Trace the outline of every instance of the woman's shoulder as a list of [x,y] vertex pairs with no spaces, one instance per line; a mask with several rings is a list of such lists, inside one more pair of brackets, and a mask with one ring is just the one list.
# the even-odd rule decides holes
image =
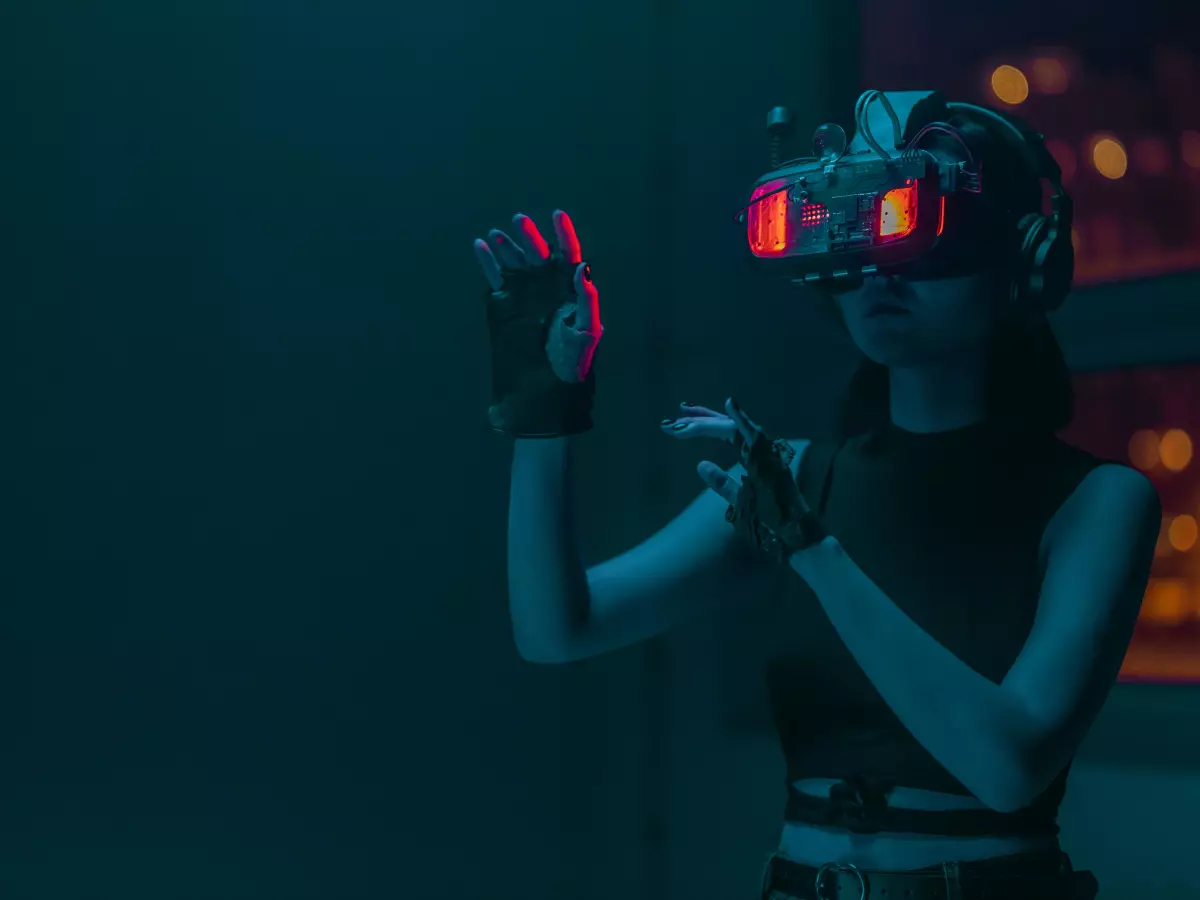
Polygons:
[[1096,515],[1113,515],[1116,510],[1124,512],[1136,508],[1143,511],[1160,507],[1159,495],[1152,481],[1143,473],[1126,463],[1090,451],[1056,437],[1052,452],[1057,463],[1049,468],[1055,475],[1058,498],[1054,526],[1062,527],[1066,523],[1078,522]]
[[[1135,469],[1123,462],[1086,449],[1055,435],[1049,442],[1050,452],[1050,467],[1054,470],[1060,472],[1069,480],[1080,482],[1099,469],[1114,470],[1122,470],[1125,474],[1116,477],[1144,477]],[[1109,473],[1101,478],[1111,477]]]
[[[1148,540],[1151,547],[1160,533],[1162,517],[1162,503],[1157,489],[1147,476],[1129,465],[1092,456],[1088,461],[1092,463],[1063,498],[1047,526],[1044,536],[1046,547],[1075,546],[1083,535],[1088,535],[1092,541],[1100,541],[1103,536],[1095,536],[1098,529],[1121,544],[1140,546]],[[1076,459],[1081,451],[1074,447]]]
[[1157,496],[1157,491],[1152,482],[1145,474],[1127,463],[1095,453],[1055,437],[1055,452],[1060,462],[1058,468],[1066,473],[1074,494],[1103,498],[1114,493],[1140,495],[1144,497]]

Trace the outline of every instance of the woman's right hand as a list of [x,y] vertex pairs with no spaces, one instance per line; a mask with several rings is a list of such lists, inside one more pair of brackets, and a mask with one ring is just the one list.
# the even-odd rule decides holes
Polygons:
[[564,211],[556,210],[552,217],[558,249],[554,252],[531,219],[519,213],[512,219],[515,238],[497,228],[489,231],[487,238],[474,241],[475,254],[489,286],[487,307],[492,346],[494,402],[488,413],[493,428],[520,437],[549,436],[578,433],[591,427],[592,371],[595,351],[603,332],[599,315],[598,292],[582,253],[574,225]]

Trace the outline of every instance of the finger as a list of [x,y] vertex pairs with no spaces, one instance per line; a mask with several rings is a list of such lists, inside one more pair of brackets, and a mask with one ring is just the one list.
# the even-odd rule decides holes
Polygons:
[[735,480],[713,463],[705,461],[698,465],[697,472],[706,485],[729,503],[736,504],[739,490],[739,486]]
[[675,420],[667,419],[660,423],[661,430],[669,436],[679,439],[708,438],[732,442],[736,431],[734,424],[729,418],[721,417],[720,419],[702,418],[686,418]]
[[741,410],[732,396],[726,400],[726,411],[735,424],[747,446],[751,446],[761,431]]
[[576,268],[574,280],[574,287],[578,299],[576,311],[575,326],[579,330],[594,334],[600,333],[600,314],[598,298],[598,290],[592,280],[590,265],[581,262]]
[[753,431],[758,431],[759,427],[749,417],[734,398],[730,397],[726,402],[725,407],[727,415],[740,425],[743,425]]
[[693,417],[712,417],[727,418],[724,414],[708,408],[691,404],[686,402],[680,403],[680,408],[684,410],[687,415]]
[[573,223],[567,213],[562,210],[555,210],[552,216],[553,223],[559,248],[568,264],[578,264],[583,258],[580,243]]
[[524,250],[529,263],[533,265],[540,265],[546,262],[550,256],[549,246],[539,231],[533,220],[523,214],[519,213],[513,217],[513,224],[516,229],[518,241]]
[[476,239],[474,243],[475,254],[484,272],[486,278],[492,290],[497,291],[501,290],[503,283],[503,279],[500,266],[487,242],[481,239]]
[[510,269],[523,269],[527,267],[527,260],[523,249],[510,237],[506,233],[493,228],[488,234],[488,243],[493,249],[494,254],[502,267]]

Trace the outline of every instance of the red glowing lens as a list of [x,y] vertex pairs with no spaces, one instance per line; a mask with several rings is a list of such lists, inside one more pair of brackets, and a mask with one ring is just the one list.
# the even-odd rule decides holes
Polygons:
[[753,191],[747,215],[747,233],[752,252],[759,257],[783,256],[788,246],[787,210],[788,200],[787,181],[778,180],[761,185]]

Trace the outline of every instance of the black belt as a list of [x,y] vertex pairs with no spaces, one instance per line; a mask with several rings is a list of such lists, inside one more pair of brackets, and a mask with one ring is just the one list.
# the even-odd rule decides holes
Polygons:
[[1053,813],[1033,808],[1010,813],[1000,813],[989,809],[923,810],[893,807],[887,801],[887,787],[870,779],[855,777],[834,785],[828,798],[808,795],[789,783],[785,821],[841,828],[857,833],[897,832],[958,836],[1002,836],[1055,837],[1060,831]]
[[950,863],[915,871],[893,872],[860,869],[851,865],[828,863],[817,868],[773,855],[764,874],[762,900],[779,900],[780,896],[797,900],[954,900],[1094,900],[1099,885],[1091,871],[1074,871],[1066,854],[1029,853],[978,862]]

